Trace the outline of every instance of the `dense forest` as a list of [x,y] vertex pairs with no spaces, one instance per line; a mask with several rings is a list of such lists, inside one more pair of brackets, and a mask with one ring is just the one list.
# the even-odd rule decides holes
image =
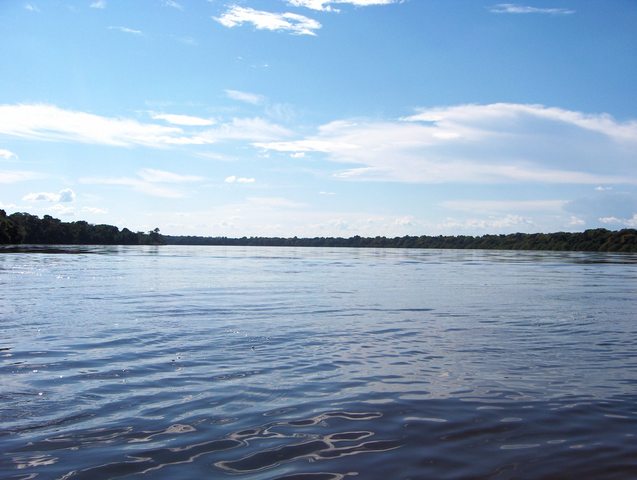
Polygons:
[[335,247],[390,248],[469,249],[532,250],[637,252],[637,230],[631,229],[612,231],[604,229],[595,229],[576,233],[559,232],[546,234],[542,233],[529,234],[519,233],[504,235],[462,236],[408,236],[387,238],[379,236],[375,237],[364,237],[356,236],[348,238],[321,237],[309,238],[245,237],[239,238],[184,236],[163,236],[165,243],[173,245],[217,245]]
[[96,225],[90,224],[85,221],[65,222],[47,215],[41,219],[37,216],[26,213],[17,213],[7,216],[5,210],[0,210],[0,244],[69,244],[88,245],[95,244],[118,245],[163,244],[163,240],[158,229],[146,233],[140,232],[133,232],[126,228],[120,231],[118,227],[101,224]]
[[109,244],[133,245],[144,244],[253,246],[343,247],[382,248],[483,249],[632,252],[637,252],[637,229],[614,231],[595,229],[572,233],[564,232],[527,234],[523,233],[475,236],[439,236],[367,237],[354,236],[349,238],[331,237],[298,238],[264,237],[244,237],[240,238],[162,235],[155,229],[147,233],[133,232],[125,228],[120,231],[117,227],[109,225],[93,225],[84,221],[64,222],[46,215],[42,218],[26,213],[15,213],[8,216],[0,209],[0,244]]

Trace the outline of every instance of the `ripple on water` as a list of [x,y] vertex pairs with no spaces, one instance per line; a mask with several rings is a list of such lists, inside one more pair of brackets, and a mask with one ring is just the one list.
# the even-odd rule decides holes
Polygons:
[[0,253],[0,320],[4,328],[0,346],[0,478],[236,478],[294,480],[339,480],[347,478],[488,478],[555,477],[566,471],[573,478],[637,478],[637,413],[636,298],[637,257],[554,253],[303,249],[199,248],[188,247],[100,249],[91,247],[89,252]]

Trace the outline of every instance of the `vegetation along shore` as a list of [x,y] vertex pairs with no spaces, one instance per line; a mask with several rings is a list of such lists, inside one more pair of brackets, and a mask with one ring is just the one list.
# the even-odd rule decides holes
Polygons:
[[391,248],[474,249],[582,251],[627,252],[637,252],[637,229],[627,229],[612,231],[605,229],[594,229],[578,232],[492,234],[480,236],[441,236],[365,237],[355,236],[348,238],[334,237],[294,238],[270,237],[244,237],[240,238],[161,235],[158,228],[145,233],[103,224],[94,225],[83,221],[65,222],[47,215],[42,218],[26,213],[15,213],[8,215],[0,209],[0,244],[73,244],[142,245],[147,244],[190,245],[334,247]]

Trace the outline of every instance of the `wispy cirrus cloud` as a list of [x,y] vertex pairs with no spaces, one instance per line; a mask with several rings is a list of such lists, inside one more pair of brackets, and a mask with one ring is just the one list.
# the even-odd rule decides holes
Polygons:
[[97,1],[93,1],[90,5],[90,8],[99,9],[104,9],[107,7],[107,3],[106,0],[95,0]]
[[288,137],[292,133],[286,128],[259,117],[233,118],[211,128],[205,128],[212,120],[183,115],[157,114],[157,119],[169,122],[171,126],[140,122],[134,119],[115,117],[107,117],[85,112],[63,109],[53,105],[41,104],[19,104],[15,105],[0,105],[0,134],[22,138],[47,141],[58,141],[126,147],[137,146],[163,148],[187,145],[205,145],[223,141],[265,141]]
[[263,111],[266,116],[273,120],[289,123],[293,121],[297,115],[296,110],[293,106],[285,103],[273,103],[265,96],[260,94],[232,89],[226,89],[225,92],[227,97],[233,100],[255,106],[259,106],[263,107]]
[[258,30],[265,30],[289,33],[293,35],[304,35],[315,36],[317,30],[321,29],[321,24],[317,21],[302,15],[289,12],[279,13],[257,10],[251,8],[232,5],[220,17],[212,17],[215,21],[228,28],[232,28],[246,24],[251,24]]
[[401,0],[288,0],[288,4],[292,6],[301,7],[319,11],[339,11],[331,6],[339,4],[342,5],[346,4],[359,7],[385,5],[387,5],[401,2]]
[[213,143],[223,140],[231,140],[264,141],[259,139],[268,139],[289,137],[293,134],[289,129],[260,117],[250,117],[246,118],[234,118],[220,125],[214,129],[209,129],[202,133],[202,138],[209,143]]
[[231,99],[250,104],[255,105],[262,104],[265,100],[265,96],[253,93],[230,89],[226,89],[225,92],[227,97]]
[[203,181],[203,177],[191,175],[186,175],[148,168],[139,170],[136,177],[88,177],[79,179],[81,184],[121,186],[129,187],[139,192],[152,196],[167,198],[181,198],[185,196],[185,192],[174,187],[167,186],[164,184],[179,184]]
[[210,126],[217,122],[212,119],[199,117],[187,115],[177,114],[155,113],[151,113],[151,118],[158,120],[162,120],[166,122],[174,125],[187,126]]
[[489,10],[493,13],[520,14],[537,14],[560,15],[568,15],[576,13],[574,10],[562,8],[542,8],[509,3],[501,3],[489,7]]
[[[448,130],[443,136],[462,134],[460,126],[464,123],[470,124],[477,119],[488,122],[482,133],[486,133],[493,122],[506,121],[515,130],[517,124],[516,119],[523,120],[532,118],[575,127],[612,138],[619,141],[637,142],[637,120],[622,122],[617,121],[608,114],[591,114],[535,104],[496,103],[487,105],[471,104],[447,107],[421,109],[418,113],[403,118],[404,121],[433,123]],[[475,129],[476,133],[480,133],[480,129]],[[463,132],[468,134],[468,129]]]
[[423,183],[442,183],[451,182],[474,183],[533,182],[573,184],[600,184],[623,183],[637,184],[637,168],[631,154],[637,146],[637,121],[620,122],[605,114],[590,114],[536,105],[502,104],[468,105],[422,109],[413,115],[394,121],[345,120],[335,121],[319,127],[317,133],[294,141],[255,144],[260,148],[289,154],[308,152],[323,153],[328,160],[353,166],[336,174],[337,178],[356,180],[378,180]]
[[28,3],[24,5],[24,8],[28,11],[35,13],[40,13],[41,11],[36,5],[29,3]]
[[172,8],[183,11],[184,9],[183,5],[174,0],[164,0],[163,3],[164,6]]
[[140,30],[134,29],[128,27],[122,26],[109,26],[108,29],[138,36],[142,36],[143,34],[144,33]]
[[160,147],[183,144],[200,144],[205,142],[195,136],[185,134],[181,128],[139,122],[131,119],[107,117],[84,112],[63,109],[52,105],[42,104],[18,104],[16,105],[0,105],[0,134],[23,138],[54,141],[66,141],[117,146],[129,146],[138,145]]

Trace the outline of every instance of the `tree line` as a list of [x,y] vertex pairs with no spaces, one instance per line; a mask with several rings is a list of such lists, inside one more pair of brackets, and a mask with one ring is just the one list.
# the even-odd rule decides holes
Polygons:
[[134,245],[163,244],[163,239],[157,228],[147,233],[139,232],[134,232],[126,228],[120,229],[115,226],[104,224],[93,225],[85,221],[65,222],[47,215],[42,218],[26,213],[14,213],[8,216],[5,211],[0,209],[0,244],[67,244],[90,245],[94,244],[115,245]]
[[188,236],[164,236],[165,243],[171,245],[282,246],[313,247],[399,248],[444,249],[483,249],[506,250],[542,250],[620,252],[637,252],[637,230],[631,228],[613,232],[602,228],[573,233],[567,232],[526,234],[522,233],[475,236],[439,236],[367,237],[355,236],[348,238],[334,237],[294,238],[270,237],[245,237],[239,238]]
[[26,213],[16,213],[7,216],[5,211],[0,210],[0,244],[78,244],[137,245],[141,244],[251,246],[339,247],[378,248],[468,249],[535,250],[629,252],[637,252],[637,229],[627,229],[612,231],[600,228],[578,232],[536,233],[530,234],[522,233],[476,236],[439,236],[367,237],[355,236],[347,238],[337,237],[292,238],[276,237],[243,237],[239,238],[219,237],[161,235],[157,228],[147,233],[133,232],[126,228],[121,230],[111,225],[93,225],[84,221],[64,222],[47,215],[42,218]]

